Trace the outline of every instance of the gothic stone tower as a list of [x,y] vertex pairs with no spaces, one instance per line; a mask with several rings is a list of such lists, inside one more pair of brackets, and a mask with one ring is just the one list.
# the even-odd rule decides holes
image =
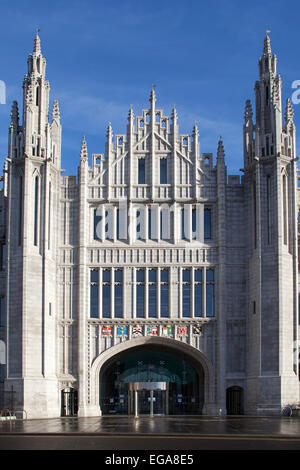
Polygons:
[[20,126],[17,102],[13,103],[9,133],[9,156],[7,160],[7,192],[8,196],[7,219],[7,279],[6,296],[9,324],[7,330],[7,377],[4,386],[8,397],[13,390],[17,401],[13,406],[29,411],[28,417],[59,416],[57,395],[56,356],[55,348],[56,340],[55,310],[56,304],[56,225],[58,221],[61,135],[60,116],[57,100],[54,104],[51,124],[48,119],[49,97],[49,83],[45,78],[46,61],[41,52],[39,34],[35,36],[33,53],[28,57],[28,72],[25,76],[23,84],[23,120]]
[[278,413],[283,405],[298,402],[299,389],[297,355],[297,272],[296,185],[295,129],[291,104],[287,99],[284,125],[282,121],[281,80],[276,70],[277,60],[275,54],[272,55],[269,36],[267,35],[264,42],[263,54],[259,61],[259,81],[255,83],[256,103],[256,125],[252,119],[252,110],[250,100],[246,101],[244,135],[245,203],[248,223],[247,229],[248,297],[248,413],[263,414]]

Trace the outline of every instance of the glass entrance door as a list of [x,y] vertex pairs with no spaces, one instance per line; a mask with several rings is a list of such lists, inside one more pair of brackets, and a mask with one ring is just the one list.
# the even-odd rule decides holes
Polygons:
[[67,388],[63,390],[62,390],[61,394],[62,400],[61,399],[62,411],[62,416],[73,416],[77,415],[77,390],[75,390],[71,388]]
[[137,392],[138,406],[138,415],[166,415],[166,390],[151,390],[153,391],[145,390],[141,390]]
[[163,415],[168,414],[169,410],[168,403],[168,387],[166,383],[149,383],[145,384],[141,383],[130,383],[128,389],[128,414],[137,416],[142,415]]

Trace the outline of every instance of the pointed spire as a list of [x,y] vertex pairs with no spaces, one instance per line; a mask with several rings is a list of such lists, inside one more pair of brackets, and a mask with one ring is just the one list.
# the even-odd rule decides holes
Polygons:
[[224,146],[223,145],[222,137],[220,135],[219,143],[218,141],[217,158],[217,162],[224,162],[225,158]]
[[250,100],[246,100],[244,116],[245,122],[252,121],[253,115],[252,107],[251,102]]
[[58,100],[54,100],[52,112],[52,120],[56,119],[56,120],[60,121],[60,113]]
[[85,136],[83,136],[82,145],[81,144],[80,159],[82,161],[87,161],[88,157],[87,146],[85,138]]
[[150,98],[149,100],[151,104],[151,106],[155,107],[154,106],[156,101],[155,86],[156,85],[152,85],[152,89],[150,94]]
[[17,128],[19,124],[19,114],[18,105],[17,101],[14,101],[12,105],[11,114],[11,123],[13,126],[13,127]]
[[34,44],[33,53],[36,54],[40,54],[41,52],[41,47],[40,38],[38,34],[40,31],[40,29],[37,29],[36,31],[36,35],[34,40]]
[[134,117],[134,113],[132,107],[132,105],[130,105],[130,107],[128,115],[128,121],[133,121]]
[[112,129],[111,122],[109,122],[109,125],[108,125],[106,137],[108,138],[112,138]]
[[172,116],[172,121],[173,125],[177,124],[178,115],[177,114],[176,105],[174,104],[172,111],[172,113],[171,118]]
[[264,47],[263,54],[264,56],[269,55],[271,55],[271,45],[270,38],[268,34],[271,31],[267,31],[267,33],[264,40]]
[[195,121],[193,129],[193,135],[192,133],[194,140],[198,138],[197,137],[199,136],[198,126],[197,125],[197,121]]
[[293,122],[294,114],[294,113],[290,98],[288,98],[286,102],[285,120],[286,123]]

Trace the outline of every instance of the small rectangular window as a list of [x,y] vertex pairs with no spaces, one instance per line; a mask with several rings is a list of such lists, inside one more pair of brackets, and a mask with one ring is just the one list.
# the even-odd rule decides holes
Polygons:
[[206,316],[209,317],[213,317],[214,315],[214,299],[215,291],[214,293],[215,288],[214,283],[214,270],[210,269],[209,268],[206,272]]
[[191,294],[190,273],[190,269],[183,269],[182,274],[182,316],[185,317],[190,317],[191,315]]
[[211,209],[209,208],[205,208],[204,211],[204,239],[211,239]]
[[114,311],[115,309],[114,317],[117,318],[122,318],[123,316],[123,273],[122,269],[116,269],[114,272]]
[[160,184],[167,184],[167,159],[165,158],[161,158],[160,161]]
[[149,318],[155,318],[157,315],[157,270],[155,269],[150,269],[148,272],[148,314]]
[[195,269],[194,274],[194,313],[195,317],[201,317],[203,316],[202,311],[203,293],[202,276],[202,269]]
[[105,318],[110,318],[111,316],[111,276],[110,269],[104,269],[102,272],[102,317]]
[[140,158],[139,160],[138,158],[138,184],[145,184],[145,160],[144,158]]
[[194,237],[196,237],[197,225],[197,213],[196,208],[193,208],[192,211],[192,230]]
[[152,235],[152,211],[150,207],[148,209],[148,239],[153,239],[154,237]]
[[188,228],[188,211],[187,211],[183,208],[180,209],[181,215],[181,239],[185,240],[186,238],[187,240]]
[[160,214],[160,238],[163,240],[169,240],[170,236],[170,222],[169,217],[170,213],[168,209],[161,209]]
[[136,272],[136,317],[139,318],[143,318],[145,315],[145,270],[143,269],[138,269]]
[[169,273],[168,269],[162,269],[160,272],[160,316],[163,318],[167,318],[169,315]]
[[99,314],[98,308],[99,302],[99,273],[98,269],[94,269],[90,271],[90,317],[93,318],[98,318]]

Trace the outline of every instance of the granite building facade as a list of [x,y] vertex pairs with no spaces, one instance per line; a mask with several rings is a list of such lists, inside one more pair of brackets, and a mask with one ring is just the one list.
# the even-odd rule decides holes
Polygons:
[[155,89],[151,90],[149,105],[136,116],[130,107],[126,132],[117,136],[109,123],[104,154],[93,154],[89,160],[85,137],[82,143],[77,177],[63,175],[61,167],[61,127],[59,105],[55,100],[49,120],[49,83],[45,77],[46,61],[41,52],[40,37],[36,35],[23,84],[22,119],[16,101],[12,105],[8,156],[5,161],[0,198],[0,269],[0,355],[1,369],[0,406],[23,410],[26,417],[35,418],[71,415],[96,416],[103,414],[279,414],[285,405],[299,403],[298,334],[298,249],[297,218],[299,202],[293,110],[289,99],[282,112],[281,80],[277,72],[277,60],[271,49],[269,35],[264,40],[263,54],[259,60],[259,79],[255,85],[255,123],[250,100],[246,102],[244,118],[244,161],[242,175],[227,175],[223,141],[218,141],[216,155],[201,152],[197,124],[190,135],[180,134],[176,107],[169,118],[157,104]]

